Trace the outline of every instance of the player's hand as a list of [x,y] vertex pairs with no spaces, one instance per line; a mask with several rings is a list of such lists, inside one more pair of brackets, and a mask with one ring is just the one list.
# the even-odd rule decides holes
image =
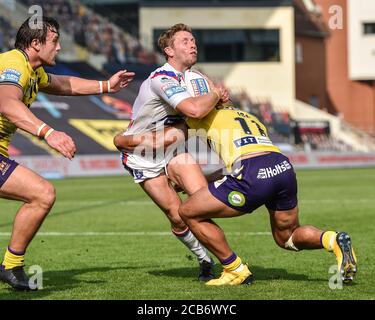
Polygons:
[[110,88],[111,92],[117,92],[121,89],[127,87],[129,83],[134,79],[135,73],[133,72],[129,72],[126,70],[121,70],[113,75],[109,80],[110,82]]
[[228,102],[230,99],[228,90],[224,87],[225,86],[215,84],[208,76],[201,73],[200,73],[206,80],[208,83],[211,91],[215,91],[219,97],[219,101],[218,103],[220,104]]
[[63,132],[54,130],[45,140],[49,146],[57,151],[65,157],[71,160],[72,160],[74,156],[76,151],[76,147],[74,142],[71,137],[66,134]]
[[219,103],[227,103],[230,99],[229,93],[227,89],[224,87],[222,86],[217,87],[219,88],[220,94],[220,98]]

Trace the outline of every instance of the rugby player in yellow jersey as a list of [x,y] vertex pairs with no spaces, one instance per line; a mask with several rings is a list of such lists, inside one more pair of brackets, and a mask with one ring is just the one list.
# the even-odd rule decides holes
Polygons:
[[29,19],[22,24],[17,34],[15,44],[16,49],[0,54],[0,198],[25,202],[19,209],[15,217],[10,241],[0,268],[0,279],[18,290],[32,290],[37,289],[34,284],[30,284],[27,276],[23,269],[25,252],[32,239],[55,202],[55,190],[52,184],[27,168],[10,159],[8,153],[8,147],[12,136],[18,128],[45,140],[48,145],[70,160],[75,156],[76,148],[73,139],[63,132],[55,130],[37,118],[29,109],[39,90],[50,94],[63,95],[82,95],[97,94],[105,92],[116,92],[127,86],[135,74],[123,70],[115,74],[107,81],[86,80],[81,78],[48,74],[44,71],[43,66],[55,66],[55,59],[60,49],[59,36],[59,25],[53,18],[39,17],[42,27],[34,26]]
[[[290,162],[270,140],[265,127],[257,118],[246,112],[232,108],[216,108],[202,119],[188,119],[187,123],[190,128],[203,130],[210,146],[216,151],[224,162],[230,174],[217,181],[212,182],[189,197],[179,208],[179,214],[200,242],[219,259],[224,269],[220,278],[210,280],[205,284],[214,286],[247,284],[252,282],[253,278],[252,274],[248,268],[228,245],[223,230],[210,219],[215,218],[237,217],[255,210],[264,204],[269,210],[272,233],[275,241],[280,247],[288,250],[299,251],[303,249],[319,249],[324,248],[336,255],[339,272],[344,283],[351,282],[356,272],[357,262],[349,235],[345,232],[323,231],[308,225],[300,226],[298,219],[297,190],[297,184],[295,172]],[[133,136],[124,138],[116,143],[119,148],[131,149],[140,144],[144,144],[154,148],[165,147],[175,142],[173,132],[174,128],[168,128],[163,140],[156,136]],[[173,165],[168,171],[170,179],[174,180],[174,169]]]

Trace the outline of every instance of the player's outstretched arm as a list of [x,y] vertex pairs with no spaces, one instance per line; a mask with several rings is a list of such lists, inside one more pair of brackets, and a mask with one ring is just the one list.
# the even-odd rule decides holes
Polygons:
[[51,94],[72,96],[77,95],[89,95],[107,93],[115,93],[124,88],[128,86],[133,79],[135,74],[126,70],[121,70],[113,75],[109,80],[104,81],[90,80],[77,77],[57,75],[50,74],[51,82],[48,87],[42,89],[41,91]]
[[180,143],[187,138],[187,129],[185,124],[175,124],[177,125],[166,127],[163,131],[157,132],[153,131],[140,134],[136,135],[125,135],[122,133],[117,134],[114,138],[113,142],[116,147],[119,151],[132,152],[138,147],[140,147],[152,150],[156,150],[161,148],[165,149],[175,143]]
[[22,101],[23,93],[21,89],[13,85],[2,85],[0,88],[0,113],[4,115],[9,121],[19,128],[31,134],[45,139],[48,145],[66,157],[72,159],[74,156],[76,149],[74,142],[69,136],[62,132],[56,131],[44,123],[33,114],[25,105]]

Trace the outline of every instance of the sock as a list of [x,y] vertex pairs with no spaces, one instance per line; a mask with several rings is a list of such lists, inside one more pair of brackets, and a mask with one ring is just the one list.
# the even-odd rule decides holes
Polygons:
[[179,232],[172,230],[172,233],[190,250],[198,259],[199,263],[203,262],[205,260],[211,263],[213,262],[208,253],[205,247],[203,247],[187,226],[186,230]]
[[6,269],[11,269],[17,266],[24,266],[24,256],[25,252],[22,253],[16,252],[10,249],[10,247],[8,247],[4,256],[4,259],[2,264],[5,268]]
[[329,252],[332,252],[334,248],[335,241],[337,233],[333,231],[327,231],[322,234],[321,239],[322,246]]
[[228,271],[231,271],[238,272],[242,270],[244,266],[240,257],[237,256],[236,253],[233,252],[233,254],[227,258],[221,261],[221,265],[222,264],[224,269]]

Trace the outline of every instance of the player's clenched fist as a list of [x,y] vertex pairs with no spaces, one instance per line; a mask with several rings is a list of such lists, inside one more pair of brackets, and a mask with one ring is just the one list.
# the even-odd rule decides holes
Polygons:
[[76,147],[74,142],[71,137],[64,133],[64,132],[54,130],[46,139],[45,139],[48,145],[60,153],[65,157],[71,160],[74,156],[76,151]]

